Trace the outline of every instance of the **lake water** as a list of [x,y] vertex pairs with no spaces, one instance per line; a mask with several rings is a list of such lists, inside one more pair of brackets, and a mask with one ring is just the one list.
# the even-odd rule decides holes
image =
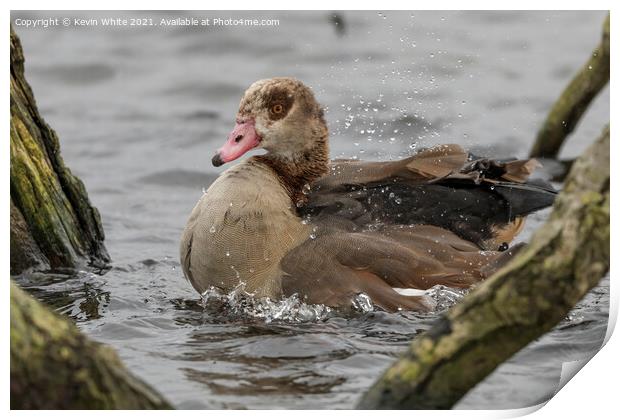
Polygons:
[[[92,202],[100,210],[113,267],[103,277],[86,273],[19,280],[29,291],[73,318],[87,335],[116,349],[128,368],[164,394],[178,408],[352,408],[361,395],[416,335],[430,327],[437,314],[371,312],[347,319],[318,313],[319,320],[308,322],[322,308],[304,308],[293,301],[271,306],[238,298],[211,299],[205,307],[181,273],[178,255],[179,237],[193,205],[218,174],[209,161],[232,127],[239,100],[246,87],[259,78],[293,75],[310,85],[327,111],[333,157],[392,159],[439,142],[456,142],[483,154],[525,157],[550,106],[599,41],[605,12],[505,12],[342,12],[344,32],[337,31],[328,12],[12,12],[12,19],[47,17],[92,18],[113,17],[140,18],[219,17],[279,19],[279,27],[81,27],[15,28],[22,41],[26,58],[26,74],[45,120],[59,133],[64,161],[85,183]],[[464,397],[456,408],[519,408],[546,401],[557,389],[562,362],[585,358],[599,349],[606,332],[609,306],[608,276],[551,332],[527,346]],[[607,87],[592,105],[562,153],[563,158],[574,157],[590,144],[609,120],[609,91]],[[526,240],[545,219],[548,210],[530,217],[520,239]],[[442,305],[449,306],[458,295],[446,290],[437,292]]]

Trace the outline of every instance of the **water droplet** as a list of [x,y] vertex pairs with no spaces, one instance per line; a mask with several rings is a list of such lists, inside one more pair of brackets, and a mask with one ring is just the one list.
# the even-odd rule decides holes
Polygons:
[[372,301],[369,296],[364,293],[358,293],[352,300],[352,305],[354,309],[358,311],[363,313],[367,313],[373,310],[373,305]]
[[212,225],[209,231],[212,233],[215,233],[216,231],[216,229],[214,225]]
[[312,229],[312,231],[310,235],[309,234],[310,239],[314,240],[314,238],[315,240],[317,236],[316,234],[317,226],[314,226]]

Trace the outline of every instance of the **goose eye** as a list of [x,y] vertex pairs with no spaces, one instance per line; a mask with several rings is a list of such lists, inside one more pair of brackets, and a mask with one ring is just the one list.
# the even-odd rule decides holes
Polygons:
[[283,112],[283,106],[281,104],[277,104],[272,107],[272,112],[276,114],[279,114]]

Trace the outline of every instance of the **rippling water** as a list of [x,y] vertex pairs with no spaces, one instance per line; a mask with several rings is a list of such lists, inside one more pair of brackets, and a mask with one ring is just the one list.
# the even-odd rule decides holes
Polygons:
[[[327,110],[333,156],[385,159],[406,155],[419,147],[442,142],[457,142],[484,154],[525,156],[551,103],[598,42],[604,12],[343,12],[345,33],[336,32],[327,12],[196,12],[195,16],[279,18],[280,27],[160,28],[79,28],[17,29],[26,54],[26,73],[44,117],[59,133],[65,162],[86,184],[91,199],[101,212],[113,268],[102,277],[86,273],[48,275],[18,280],[35,295],[72,317],[91,338],[114,346],[130,369],[163,393],[177,408],[352,408],[359,397],[416,335],[429,327],[437,315],[393,314],[372,311],[345,318],[322,307],[309,307],[292,298],[283,303],[255,301],[240,290],[233,296],[211,296],[204,303],[182,276],[178,260],[178,239],[190,210],[219,172],[209,164],[212,153],[224,140],[231,127],[242,91],[256,79],[280,75],[296,76],[312,86]],[[459,402],[458,408],[519,408],[547,400],[557,387],[562,362],[583,358],[600,348],[607,326],[610,281],[606,277],[558,327],[514,356]],[[609,89],[598,97],[563,151],[563,158],[578,155],[609,120]],[[12,17],[73,16],[93,17],[116,16],[171,17],[192,15],[174,12],[96,13],[53,13],[13,12]],[[549,213],[545,210],[530,218],[520,239],[527,240]],[[434,290],[443,308],[451,306],[459,296],[449,290]]]

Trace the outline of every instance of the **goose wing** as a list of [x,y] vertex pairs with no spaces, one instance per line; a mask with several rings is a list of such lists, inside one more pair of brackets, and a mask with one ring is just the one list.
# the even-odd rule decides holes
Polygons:
[[434,226],[417,225],[413,226],[388,226],[375,231],[356,232],[348,231],[331,225],[289,252],[281,261],[283,293],[288,296],[296,293],[310,303],[320,303],[339,308],[349,308],[356,295],[363,293],[370,297],[375,305],[387,311],[395,311],[399,309],[423,311],[431,309],[425,296],[411,296],[402,289],[425,290],[439,283],[451,287],[466,288],[486,277],[496,270],[500,259],[505,259],[508,252],[482,251],[474,244],[459,237],[450,231]]
[[457,145],[440,145],[420,152],[406,159],[390,162],[333,161],[330,173],[314,183],[306,205],[300,209],[301,216],[312,218],[318,222],[326,218],[362,228],[374,224],[386,224],[403,225],[427,224],[447,229],[485,249],[495,250],[505,242],[510,242],[523,225],[523,216],[552,204],[557,192],[550,186],[540,181],[528,181],[528,177],[539,165],[536,160],[495,160],[473,156]]

